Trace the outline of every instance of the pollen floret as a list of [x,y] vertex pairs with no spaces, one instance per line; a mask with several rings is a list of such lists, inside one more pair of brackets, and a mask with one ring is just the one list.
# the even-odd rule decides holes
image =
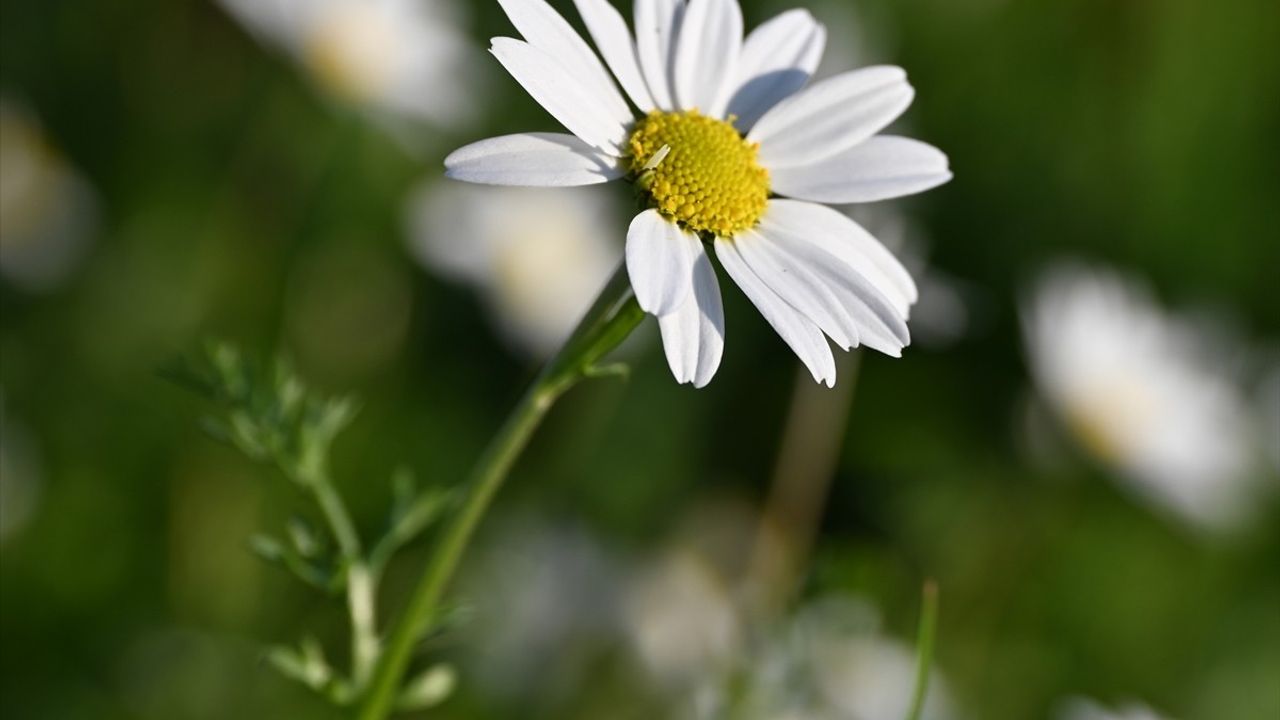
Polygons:
[[[754,226],[765,210],[769,193],[768,173],[757,161],[758,145],[745,140],[730,123],[702,115],[694,110],[677,113],[652,112],[638,121],[629,141],[632,171],[638,175],[640,186],[649,193],[658,211],[691,230],[726,237]],[[664,146],[670,150],[654,167],[647,167]]]

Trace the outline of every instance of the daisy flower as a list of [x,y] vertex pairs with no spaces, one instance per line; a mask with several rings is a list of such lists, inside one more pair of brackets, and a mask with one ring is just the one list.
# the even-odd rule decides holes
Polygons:
[[[423,185],[412,193],[406,210],[410,250],[423,266],[476,287],[503,336],[515,347],[537,357],[549,357],[565,341],[600,288],[601,280],[617,265],[621,252],[608,238],[617,210],[603,188],[532,189],[528,188],[487,188],[435,181]],[[499,201],[508,212],[492,213],[492,201]]]
[[710,382],[721,360],[726,332],[721,296],[708,249],[818,381],[834,386],[835,364],[826,336],[845,349],[863,345],[897,357],[909,342],[906,319],[918,293],[910,275],[882,245],[851,219],[819,203],[859,203],[907,195],[939,185],[951,178],[946,157],[937,149],[912,139],[876,134],[900,116],[914,96],[903,69],[883,65],[846,73],[806,86],[824,50],[826,31],[807,11],[791,9],[744,36],[738,0],[636,0],[633,37],[620,13],[605,0],[574,0],[604,64],[564,18],[542,0],[499,0],[523,39],[494,38],[491,51],[508,72],[570,133],[524,133],[488,139],[457,150],[446,159],[448,177],[477,183],[526,186],[576,186],[626,179],[633,182],[647,207],[632,220],[626,236],[626,265],[639,307],[658,318],[667,360],[677,381],[701,387]]
[[1066,265],[1047,274],[1024,307],[1024,331],[1032,372],[1042,397],[1083,448],[1101,462],[1115,469],[1145,499],[1197,525],[1223,526],[1239,518],[1250,504],[1253,424],[1237,381],[1208,350],[1214,344],[1191,322],[1166,314],[1139,284],[1111,273]]
[[308,70],[315,83],[336,99],[368,110],[383,119],[421,121],[446,125],[460,123],[470,112],[468,39],[459,27],[458,10],[451,0],[218,0],[221,5],[265,44],[283,50]]

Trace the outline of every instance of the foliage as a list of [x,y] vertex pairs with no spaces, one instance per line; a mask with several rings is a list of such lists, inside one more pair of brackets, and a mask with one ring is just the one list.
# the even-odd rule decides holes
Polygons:
[[[230,343],[211,342],[198,360],[174,363],[161,374],[202,396],[216,406],[219,413],[205,418],[204,427],[215,437],[224,440],[254,460],[271,463],[313,502],[328,534],[322,534],[308,518],[294,515],[288,522],[283,538],[262,534],[253,536],[250,544],[259,557],[290,572],[302,582],[328,595],[345,595],[352,635],[352,669],[344,674],[331,666],[319,641],[308,635],[295,647],[274,647],[265,656],[278,671],[342,707],[359,701],[383,650],[375,619],[380,578],[395,553],[425,533],[449,509],[454,494],[442,488],[417,489],[411,470],[399,469],[392,479],[394,498],[385,531],[366,554],[346,506],[332,484],[329,468],[333,442],[356,419],[357,403],[350,397],[327,397],[308,388],[283,359],[263,368]],[[395,706],[404,710],[426,709],[446,700],[454,685],[454,671],[448,665],[433,665],[403,686]],[[423,635],[438,630],[438,623],[425,627]]]

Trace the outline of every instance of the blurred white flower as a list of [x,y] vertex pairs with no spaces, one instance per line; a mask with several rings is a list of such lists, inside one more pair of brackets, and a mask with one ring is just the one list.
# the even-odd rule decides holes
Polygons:
[[475,73],[467,38],[462,30],[461,6],[451,0],[219,0],[220,4],[265,44],[284,50],[302,65],[323,90],[340,101],[368,109],[387,120],[422,120],[451,126],[467,118],[473,108]]
[[[827,647],[820,649],[818,671],[821,686],[833,706],[838,709],[838,716],[856,720],[891,720],[908,716],[913,696],[916,677],[916,659],[914,649],[897,640],[884,637],[848,638],[839,643],[828,640]],[[933,677],[921,717],[927,720],[951,717],[950,705],[942,680]]]
[[1109,709],[1091,700],[1078,698],[1068,702],[1060,716],[1060,720],[1167,720],[1143,704],[1129,703],[1115,709]]
[[[759,654],[748,675],[744,717],[748,720],[775,720],[780,717],[819,720],[899,720],[907,716],[913,699],[916,677],[916,652],[907,645],[879,631],[880,616],[873,606],[856,598],[833,597],[816,600],[803,608]],[[945,681],[934,668],[922,713],[924,720],[941,720],[956,717]]]
[[640,572],[631,585],[624,602],[624,620],[638,657],[649,672],[666,686],[689,689],[724,671],[741,647],[741,619],[729,588],[711,565],[703,558],[688,550],[676,549]]
[[463,594],[472,606],[473,617],[464,624],[467,675],[492,695],[507,698],[535,697],[545,701],[559,691],[572,695],[589,669],[590,653],[608,637],[615,626],[619,577],[616,560],[593,536],[579,528],[534,517],[522,517],[504,522],[463,571]]
[[85,255],[97,220],[96,195],[88,184],[51,144],[34,116],[11,100],[0,97],[0,275],[25,290],[37,292],[53,290],[63,283]]
[[[622,594],[623,629],[642,665],[673,705],[667,716],[703,720],[902,720],[908,713],[916,686],[915,650],[882,632],[879,612],[870,604],[857,598],[834,596],[811,601],[790,617],[775,621],[751,610],[747,572],[759,519],[747,506],[722,499],[702,507],[682,524],[670,549],[638,572]],[[928,720],[955,718],[945,682],[934,669],[922,717]]]
[[570,333],[621,259],[622,247],[614,242],[614,208],[608,191],[597,187],[554,190],[485,188],[445,181],[424,183],[410,197],[406,210],[410,250],[425,267],[477,287],[503,334],[516,346],[539,357],[549,356]]
[[1092,455],[1115,469],[1145,498],[1197,525],[1219,527],[1236,522],[1248,505],[1253,431],[1242,394],[1209,341],[1189,321],[1164,313],[1141,285],[1105,271],[1065,265],[1049,273],[1023,308],[1024,331],[1031,370],[1046,403]]
[[672,713],[672,717],[710,718],[718,705],[726,676],[742,662],[748,639],[748,609],[744,606],[747,563],[760,517],[750,505],[733,497],[718,496],[699,503],[679,522],[665,551],[637,564],[622,594],[622,633],[648,679],[659,692],[684,712]]

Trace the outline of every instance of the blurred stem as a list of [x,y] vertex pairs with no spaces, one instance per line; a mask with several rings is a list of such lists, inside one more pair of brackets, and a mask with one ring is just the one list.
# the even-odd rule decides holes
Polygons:
[[359,540],[352,521],[343,503],[330,482],[327,472],[321,472],[304,479],[306,486],[310,488],[333,535],[345,560],[359,559],[361,553]]
[[345,567],[348,610],[351,618],[352,678],[357,687],[362,687],[369,679],[379,652],[376,629],[375,600],[375,585],[368,564],[363,556],[359,537],[346,507],[333,486],[323,457],[312,461],[301,463],[298,472],[300,482],[311,491],[337,543]]
[[911,708],[906,720],[920,720],[926,701],[936,633],[938,610],[938,589],[936,581],[930,579],[925,582],[922,593],[922,604],[917,643],[917,663],[915,685]]
[[379,642],[376,631],[375,596],[376,588],[373,576],[367,563],[361,560],[350,564],[347,570],[348,607],[352,624],[352,680],[356,688],[364,687],[370,678],[379,654]]
[[791,402],[767,500],[763,511],[753,553],[750,582],[754,610],[763,619],[772,618],[784,608],[803,584],[804,569],[820,524],[831,481],[835,473],[860,372],[861,356],[856,351],[837,357],[839,379],[834,388],[826,388],[814,382],[804,367],[797,370]]
[[551,407],[573,385],[598,371],[597,362],[629,335],[644,317],[632,293],[625,266],[621,264],[586,315],[555,357],[550,360],[516,406],[477,464],[465,490],[461,507],[441,536],[401,618],[393,629],[358,714],[359,720],[381,720],[391,713],[415,644],[427,633],[436,618],[444,592],[476,528],[519,455]]

